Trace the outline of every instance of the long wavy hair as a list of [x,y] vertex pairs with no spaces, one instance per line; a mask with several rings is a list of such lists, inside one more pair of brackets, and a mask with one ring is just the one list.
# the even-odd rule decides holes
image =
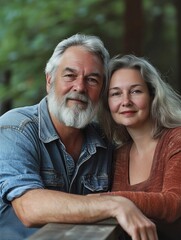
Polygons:
[[[128,55],[122,56],[118,55],[118,56],[111,58],[108,68],[108,87],[110,82],[112,76],[114,72],[120,69],[125,68],[132,69],[136,69],[140,72],[142,77],[146,83],[152,100],[150,112],[150,117],[153,121],[152,138],[158,138],[162,133],[165,128],[173,128],[181,126],[181,97],[169,84],[162,80],[160,73],[156,69],[151,63],[144,58],[133,56],[135,55]],[[113,139],[116,141],[123,143],[128,142],[131,138],[125,126],[116,124],[111,115],[108,104],[108,96],[109,86],[107,89],[103,98],[103,105],[99,114],[99,120],[101,125],[109,139]]]

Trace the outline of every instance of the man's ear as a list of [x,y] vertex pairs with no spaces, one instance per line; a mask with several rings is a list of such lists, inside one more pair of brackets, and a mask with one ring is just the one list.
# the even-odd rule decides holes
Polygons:
[[49,93],[51,85],[51,76],[48,74],[46,74],[46,89],[47,93]]

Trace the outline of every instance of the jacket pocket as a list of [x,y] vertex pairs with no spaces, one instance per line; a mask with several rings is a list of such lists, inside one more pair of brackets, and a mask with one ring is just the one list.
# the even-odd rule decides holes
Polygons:
[[88,174],[90,175],[86,175],[82,177],[82,182],[84,189],[84,194],[87,194],[91,192],[104,192],[108,191],[108,176],[104,174],[102,175],[92,175]]
[[58,190],[63,190],[65,184],[64,183],[63,175],[62,175],[54,170],[52,169],[45,169],[41,171],[41,177],[44,184],[46,188]]

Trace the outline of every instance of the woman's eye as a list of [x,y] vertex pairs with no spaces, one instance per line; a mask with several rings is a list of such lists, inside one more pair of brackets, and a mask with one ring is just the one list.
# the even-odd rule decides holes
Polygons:
[[116,96],[120,96],[122,94],[119,92],[113,92],[109,93],[109,96],[112,97]]
[[141,93],[141,90],[137,89],[133,90],[132,89],[131,94],[137,94]]

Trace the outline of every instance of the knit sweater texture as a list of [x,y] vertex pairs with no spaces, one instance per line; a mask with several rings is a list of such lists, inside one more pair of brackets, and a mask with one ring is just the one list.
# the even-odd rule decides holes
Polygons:
[[114,158],[115,162],[114,169],[114,176],[112,190],[111,194],[116,195],[120,195],[130,199],[135,203],[138,207],[147,217],[167,223],[172,223],[177,222],[177,225],[181,226],[181,127],[171,129],[166,129],[158,141],[155,151],[154,155],[151,169],[150,174],[147,180],[134,185],[130,185],[129,180],[129,159],[130,151],[132,143],[126,144],[116,150]]

